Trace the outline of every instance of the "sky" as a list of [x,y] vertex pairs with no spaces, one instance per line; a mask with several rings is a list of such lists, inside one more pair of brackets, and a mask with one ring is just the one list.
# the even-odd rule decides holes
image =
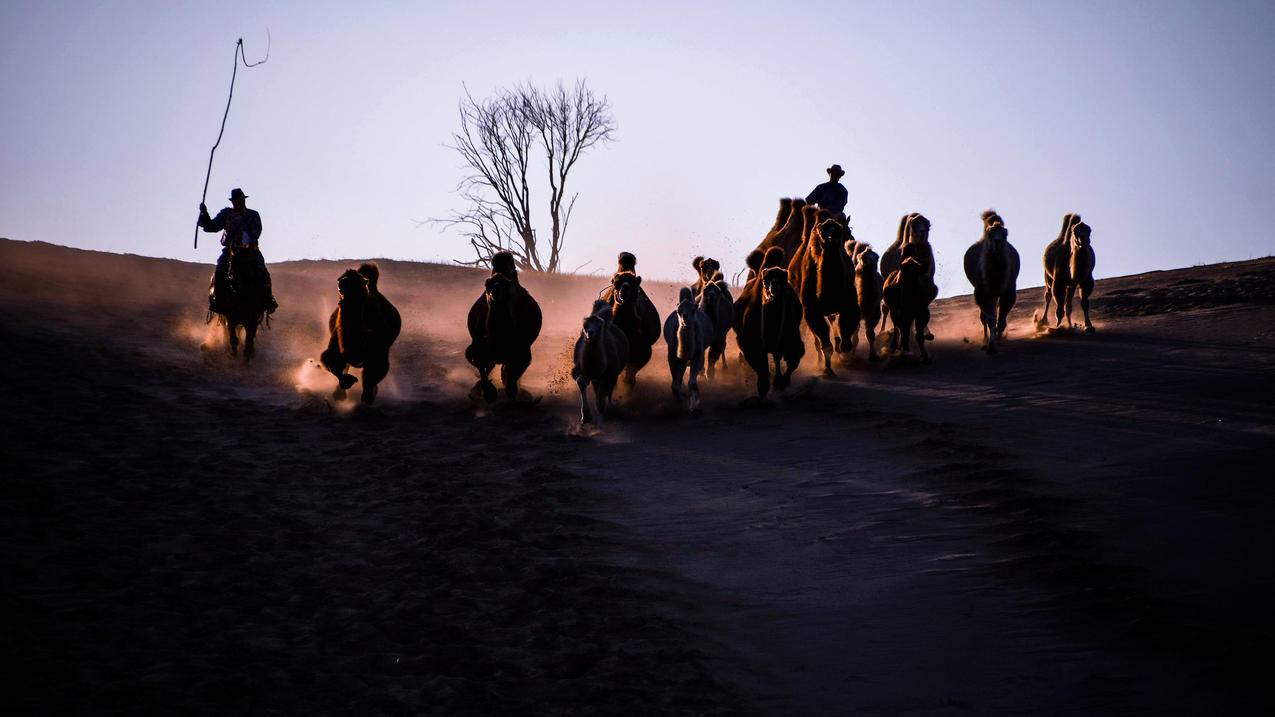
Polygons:
[[998,209],[1024,262],[1019,286],[1041,284],[1040,254],[1068,211],[1078,211],[1092,227],[1098,277],[1272,255],[1275,239],[1265,226],[1275,189],[1275,2],[701,2],[432,3],[36,2],[0,2],[0,237],[210,263],[220,250],[213,234],[192,249],[193,228],[208,159],[225,107],[235,40],[243,36],[249,60],[259,58],[271,33],[270,61],[239,73],[227,127],[213,167],[208,203],[214,212],[237,185],[263,217],[266,260],[379,257],[436,261],[472,258],[463,239],[415,222],[463,207],[454,187],[465,172],[448,144],[465,87],[477,97],[522,81],[543,85],[582,78],[610,100],[617,123],[616,141],[586,154],[569,180],[578,194],[563,265],[608,275],[619,250],[634,251],[645,277],[689,281],[694,254],[715,256],[731,274],[770,227],[780,197],[807,195],[832,162],[845,167],[853,234],[883,249],[892,241],[900,215],[917,210],[930,218],[942,295],[968,292],[960,257],[980,233],[980,211]]

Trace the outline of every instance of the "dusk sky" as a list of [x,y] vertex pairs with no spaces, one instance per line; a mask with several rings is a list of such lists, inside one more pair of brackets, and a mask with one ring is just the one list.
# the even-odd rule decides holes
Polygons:
[[224,110],[235,38],[244,37],[250,60],[265,52],[267,26],[274,40],[268,64],[240,73],[225,135],[214,165],[208,203],[214,214],[232,187],[242,186],[263,217],[266,260],[381,257],[441,261],[472,257],[464,241],[413,222],[458,209],[459,159],[445,144],[458,125],[456,104],[465,84],[476,97],[521,81],[545,84],[582,78],[610,99],[618,125],[617,141],[585,156],[570,182],[580,194],[563,264],[609,273],[618,250],[632,250],[647,278],[688,279],[693,254],[716,255],[730,274],[769,228],[780,196],[805,196],[834,161],[845,167],[854,235],[885,248],[901,214],[917,210],[931,218],[942,294],[966,293],[961,254],[979,235],[981,210],[999,210],[1024,261],[1020,287],[1040,284],[1040,253],[1067,211],[1079,211],[1092,227],[1099,277],[1275,254],[1269,219],[1275,188],[1275,7],[1271,2],[861,3],[420,3],[412,4],[7,2],[0,13],[0,237],[210,263],[220,250],[213,234],[190,243],[208,155]]

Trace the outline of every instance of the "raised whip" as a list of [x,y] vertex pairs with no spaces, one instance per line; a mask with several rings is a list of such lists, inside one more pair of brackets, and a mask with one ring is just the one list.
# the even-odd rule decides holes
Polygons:
[[[234,83],[236,78],[238,66],[241,58],[246,69],[265,63],[269,57],[271,40],[269,31],[267,27],[267,37],[268,41],[266,54],[264,58],[254,63],[249,63],[244,54],[244,44],[242,38],[237,39],[234,54],[234,62],[228,98],[226,107],[217,139],[211,149],[208,164],[203,192],[201,196],[201,204],[206,203],[206,197],[214,154],[221,141],[233,96]],[[194,249],[198,247],[199,226],[197,221],[194,238]]]

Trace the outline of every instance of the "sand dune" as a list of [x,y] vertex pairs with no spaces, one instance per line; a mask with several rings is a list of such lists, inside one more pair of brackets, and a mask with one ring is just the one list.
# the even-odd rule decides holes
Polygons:
[[[20,688],[10,702],[27,711],[491,713],[875,713],[1261,714],[1271,706],[1268,682],[1252,657],[1272,638],[1271,466],[1275,451],[1275,258],[1100,280],[1093,309],[1097,334],[1037,336],[1030,314],[1040,307],[1040,289],[1023,290],[1001,356],[985,357],[968,296],[937,303],[933,366],[845,367],[836,381],[813,378],[809,355],[794,387],[766,408],[741,408],[750,386],[739,369],[704,387],[705,415],[686,417],[669,395],[662,349],[602,430],[582,435],[575,426],[575,389],[566,378],[569,343],[604,279],[525,275],[546,316],[527,387],[545,398],[537,407],[472,405],[466,396],[475,376],[463,359],[465,313],[481,287],[481,270],[382,260],[381,290],[399,306],[405,325],[377,406],[367,411],[327,400],[335,381],[311,364],[323,345],[338,273],[353,262],[293,261],[272,266],[281,307],[250,371],[224,357],[218,332],[203,321],[208,266],[0,240],[0,335],[9,352],[4,378],[3,593],[10,617],[4,648]],[[671,309],[677,286],[652,282],[646,287],[662,311]]]

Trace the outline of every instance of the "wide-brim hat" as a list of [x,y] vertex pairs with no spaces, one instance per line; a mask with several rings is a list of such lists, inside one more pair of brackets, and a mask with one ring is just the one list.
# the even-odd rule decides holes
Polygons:
[[845,173],[839,164],[834,164],[825,170],[829,174],[844,175]]
[[248,197],[241,188],[235,188],[231,190],[229,199],[233,200],[237,198],[240,199],[244,199]]

